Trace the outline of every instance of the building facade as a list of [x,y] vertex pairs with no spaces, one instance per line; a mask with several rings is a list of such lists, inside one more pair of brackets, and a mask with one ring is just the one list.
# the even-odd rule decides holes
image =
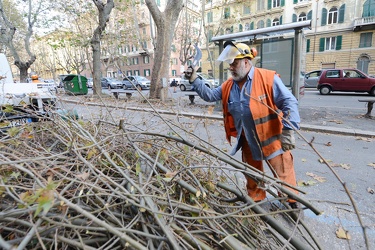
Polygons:
[[[357,68],[370,75],[375,75],[375,49],[373,45],[373,35],[375,28],[375,0],[293,0],[288,1],[280,0],[232,1],[227,3],[217,0],[208,0],[205,6],[205,28],[207,36],[203,59],[212,58],[216,59],[219,53],[218,48],[210,39],[215,36],[240,32],[307,20],[311,20],[311,30],[304,30],[304,40],[303,49],[305,54],[302,69],[307,72],[318,69],[348,67]],[[277,37],[287,37],[293,34],[274,34],[270,37],[251,37],[242,41],[256,47],[260,53],[262,42]],[[207,60],[202,62],[203,71],[216,75],[218,66]]]

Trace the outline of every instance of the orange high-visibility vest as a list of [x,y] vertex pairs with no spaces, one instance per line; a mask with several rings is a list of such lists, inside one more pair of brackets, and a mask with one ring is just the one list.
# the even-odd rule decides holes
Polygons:
[[[252,82],[249,107],[255,124],[255,129],[259,139],[263,154],[266,157],[278,150],[281,149],[281,141],[279,140],[281,135],[283,126],[279,114],[274,112],[273,110],[279,111],[274,102],[273,97],[273,86],[275,71],[268,70],[259,68],[255,68]],[[222,99],[224,123],[226,137],[229,143],[231,143],[230,138],[233,137],[237,137],[237,133],[232,115],[228,112],[228,104],[229,96],[233,83],[233,79],[231,78],[222,84]]]

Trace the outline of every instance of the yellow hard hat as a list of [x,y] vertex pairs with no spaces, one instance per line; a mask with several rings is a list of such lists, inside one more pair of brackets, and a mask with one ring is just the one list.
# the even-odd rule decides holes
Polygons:
[[38,76],[36,75],[31,75],[31,79],[34,80],[38,80]]
[[228,41],[224,43],[224,49],[217,59],[219,61],[224,61],[229,63],[230,65],[236,59],[241,59],[246,58],[253,59],[257,54],[257,50],[254,48],[250,48],[247,44],[243,43],[238,43],[234,44],[233,42],[229,41]]

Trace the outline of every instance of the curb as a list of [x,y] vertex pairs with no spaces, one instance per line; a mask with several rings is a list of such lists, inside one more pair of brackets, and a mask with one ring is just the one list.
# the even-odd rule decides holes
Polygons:
[[[374,137],[375,139],[375,132],[356,129],[340,128],[328,126],[322,126],[305,124],[301,123],[300,127],[302,131],[311,131],[325,133],[335,134],[342,135],[351,136]],[[172,115],[178,115],[186,117],[195,117],[203,119],[222,120],[222,115],[212,115],[189,112],[183,112],[163,110],[156,110],[159,114]],[[150,112],[154,112],[154,109],[137,107],[132,107],[126,106],[128,107],[123,107],[124,109],[136,111]],[[92,106],[101,106],[96,103],[90,102],[85,102],[63,99],[63,101],[72,103],[89,105]],[[118,108],[123,108],[119,106],[107,105],[107,107]]]

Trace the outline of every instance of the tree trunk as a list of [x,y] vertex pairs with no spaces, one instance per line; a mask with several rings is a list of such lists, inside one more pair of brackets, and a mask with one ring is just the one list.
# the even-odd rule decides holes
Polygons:
[[96,6],[98,10],[98,16],[99,22],[98,26],[95,30],[93,36],[90,41],[93,52],[93,94],[96,95],[101,95],[102,93],[101,83],[100,78],[101,80],[101,73],[100,75],[101,70],[100,49],[100,43],[102,35],[106,27],[108,21],[110,17],[111,12],[114,7],[114,0],[107,0],[107,3],[105,4],[100,0],[92,0]]
[[172,0],[168,1],[164,13],[160,11],[155,1],[151,0],[145,0],[146,4],[152,16],[154,21],[157,28],[156,39],[156,44],[154,56],[154,63],[152,71],[151,76],[150,99],[160,99],[164,101],[167,92],[167,88],[163,88],[162,82],[162,78],[168,78],[168,73],[172,40],[174,31],[178,18],[179,14],[183,7],[183,0]]

